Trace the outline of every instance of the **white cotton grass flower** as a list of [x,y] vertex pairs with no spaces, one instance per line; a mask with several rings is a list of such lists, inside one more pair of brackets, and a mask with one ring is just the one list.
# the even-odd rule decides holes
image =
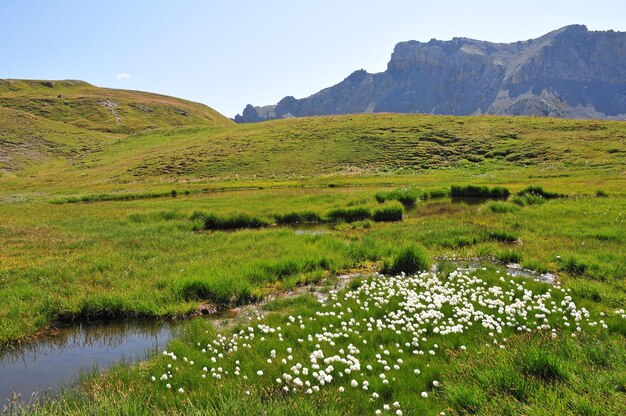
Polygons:
[[[400,370],[417,357],[422,368],[429,368],[436,353],[456,347],[449,340],[465,333],[472,332],[490,336],[489,346],[502,349],[512,333],[546,332],[553,336],[584,332],[586,326],[607,327],[603,320],[594,321],[587,310],[578,307],[566,291],[557,286],[535,291],[522,280],[502,273],[500,282],[484,279],[474,271],[458,269],[446,276],[427,271],[416,275],[387,276],[377,275],[360,283],[357,288],[325,293],[318,308],[299,316],[290,316],[278,325],[269,325],[262,316],[250,317],[248,326],[230,335],[218,334],[210,341],[197,344],[198,352],[203,351],[202,359],[197,358],[196,370],[203,379],[209,374],[208,383],[219,383],[235,377],[241,383],[252,383],[244,373],[251,371],[237,360],[233,371],[233,354],[246,349],[264,351],[255,375],[273,374],[274,367],[281,367],[281,373],[256,382],[277,386],[285,393],[297,392],[311,394],[325,388],[336,388],[341,394],[346,387],[336,385],[337,380],[347,379],[353,388],[361,387],[365,391],[376,389],[365,378],[371,377],[386,385],[402,380]],[[174,352],[163,351],[164,358],[171,361],[161,378],[177,385],[179,373],[194,372],[194,363],[181,353],[181,361],[190,365],[179,368],[172,366],[178,358]],[[387,336],[395,338],[393,343],[372,342]],[[370,401],[380,399],[380,392],[371,392]],[[396,401],[392,406],[397,415],[403,414]],[[263,349],[262,341],[268,346],[282,346],[275,349]],[[419,369],[409,367],[416,377],[421,374]],[[435,389],[442,384],[434,379],[431,384]],[[456,345],[457,350],[466,351],[466,345]],[[289,327],[289,338],[280,325]],[[381,333],[381,338],[372,338],[371,333]],[[614,312],[616,316],[625,315],[623,310]],[[419,395],[428,399],[428,390]],[[151,376],[155,382],[158,376]]]

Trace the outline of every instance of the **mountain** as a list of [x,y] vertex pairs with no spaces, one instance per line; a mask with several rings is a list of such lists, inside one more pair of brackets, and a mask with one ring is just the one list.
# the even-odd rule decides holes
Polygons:
[[145,92],[100,88],[83,81],[71,80],[54,81],[40,80],[20,80],[9,79],[0,81],[0,107],[18,110],[51,120],[67,123],[80,128],[95,131],[126,134],[153,128],[192,125],[223,125],[232,123],[227,118],[205,105],[177,98]]
[[482,41],[465,38],[454,38],[449,41],[432,40],[426,43],[415,41],[402,42],[396,45],[385,72],[372,74],[362,70],[356,71],[341,82],[306,98],[285,97],[275,105],[259,107],[248,106],[234,120],[240,123],[282,118],[338,114],[387,112],[462,115],[516,115],[585,118],[626,119],[626,32],[590,31],[583,25],[571,25],[549,33],[539,38],[507,44]]

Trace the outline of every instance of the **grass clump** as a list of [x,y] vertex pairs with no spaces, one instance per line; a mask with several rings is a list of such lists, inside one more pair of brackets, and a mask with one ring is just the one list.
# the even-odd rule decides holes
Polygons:
[[434,189],[436,190],[425,191],[422,195],[422,199],[435,199],[442,198],[450,196],[450,190],[448,189]]
[[541,204],[545,201],[543,197],[534,194],[528,193],[529,194],[517,195],[510,199],[512,203],[522,207],[525,206],[537,205]]
[[497,242],[513,243],[517,241],[518,237],[517,235],[508,231],[499,230],[489,231],[489,238],[492,240],[499,241]]
[[454,198],[482,198],[505,199],[510,195],[509,189],[502,187],[496,187],[490,188],[486,186],[466,185],[452,185],[450,189],[450,196]]
[[373,213],[371,209],[367,207],[355,207],[353,208],[339,208],[331,210],[327,214],[328,221],[332,223],[343,222],[353,222],[367,220],[372,219]]
[[553,192],[545,191],[541,186],[531,185],[526,187],[517,193],[518,196],[532,195],[546,199],[554,199],[564,197],[565,195],[560,194]]
[[521,369],[522,373],[528,376],[532,376],[540,379],[545,382],[564,381],[568,379],[569,374],[560,358],[549,352],[535,348],[531,348],[522,356],[521,363]]
[[175,294],[181,299],[185,301],[209,301],[221,305],[238,303],[251,300],[252,299],[251,290],[247,282],[230,278],[223,278],[216,276],[208,277],[191,277],[177,282],[174,288]]
[[487,210],[493,213],[510,213],[518,211],[520,209],[517,206],[508,202],[498,201],[492,201],[485,206]]
[[579,259],[569,256],[571,257],[567,257],[561,261],[560,268],[563,271],[573,276],[581,276],[585,274],[589,269],[589,265],[585,262]]
[[401,273],[410,274],[429,269],[430,265],[430,261],[424,250],[416,245],[408,245],[397,254],[391,262],[386,262],[383,266],[383,273],[388,274],[397,274]]
[[486,396],[480,389],[474,386],[460,384],[462,385],[451,385],[446,387],[447,398],[450,405],[453,409],[460,414],[467,414],[465,413],[476,414],[486,401]]
[[506,250],[499,251],[495,256],[498,261],[505,263],[518,263],[520,262],[522,258],[520,254],[516,251],[511,249],[504,249]]
[[595,194],[597,198],[598,197],[607,197],[609,196],[608,193],[603,190],[596,190]]
[[313,211],[305,211],[301,212],[292,212],[284,214],[277,214],[273,216],[277,224],[282,225],[307,224],[311,224],[322,223],[323,221],[322,217],[317,213]]
[[256,229],[266,227],[270,225],[270,222],[263,218],[253,216],[246,214],[234,214],[221,217],[211,213],[209,214],[203,214],[202,221],[203,219],[203,229],[208,230],[231,230],[248,228],[249,229]]
[[399,202],[394,204],[389,204],[381,207],[374,210],[373,215],[373,220],[377,222],[393,222],[402,220],[404,211],[403,207]]
[[400,188],[395,190],[387,192],[380,192],[375,195],[375,199],[380,203],[384,203],[388,201],[395,200],[399,202],[406,207],[410,207],[415,205],[419,196],[419,192],[414,188]]

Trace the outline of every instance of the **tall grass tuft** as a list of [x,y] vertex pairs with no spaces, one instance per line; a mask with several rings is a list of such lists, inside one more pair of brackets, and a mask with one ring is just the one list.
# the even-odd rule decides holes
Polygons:
[[546,199],[553,199],[558,198],[565,197],[565,195],[552,192],[545,191],[541,186],[534,185],[530,185],[517,193],[517,196],[532,195]]
[[419,192],[414,188],[400,188],[395,190],[387,192],[380,192],[375,195],[375,199],[380,203],[384,203],[388,201],[395,200],[401,203],[403,206],[408,207],[415,205],[419,196]]
[[301,212],[292,212],[284,214],[276,214],[273,216],[277,224],[282,225],[305,224],[311,224],[322,223],[323,221],[322,217],[318,213],[311,211],[305,211]]
[[498,201],[492,201],[486,205],[486,209],[491,212],[496,213],[510,213],[514,212],[519,211],[518,207],[508,202]]
[[369,219],[372,219],[373,214],[371,209],[367,207],[355,207],[353,208],[339,208],[331,210],[327,213],[327,217],[329,221],[334,223],[339,222],[350,222],[361,221]]
[[450,194],[452,198],[482,198],[505,199],[510,195],[509,189],[502,187],[496,187],[490,188],[486,186],[464,185],[465,186],[457,185],[451,185]]
[[408,274],[412,274],[421,271],[428,270],[430,266],[430,261],[427,255],[423,249],[415,245],[408,245],[401,250],[394,258],[391,262],[386,262],[383,266],[383,273],[388,274],[398,274],[402,272]]
[[270,225],[270,222],[265,219],[248,215],[249,214],[235,214],[222,217],[210,213],[208,214],[203,214],[204,228],[206,230],[230,230],[247,228],[256,229],[266,227]]
[[399,202],[394,204],[389,204],[381,207],[374,210],[373,216],[373,220],[377,222],[388,222],[401,221],[403,217],[403,213],[404,211],[403,207]]

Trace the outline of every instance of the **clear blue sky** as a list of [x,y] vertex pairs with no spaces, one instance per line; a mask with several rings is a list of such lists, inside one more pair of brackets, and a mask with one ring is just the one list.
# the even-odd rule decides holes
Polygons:
[[597,1],[555,0],[500,1],[406,0],[369,1],[285,0],[241,1],[77,0],[0,0],[0,78],[63,79],[81,79],[99,86],[142,90],[172,95],[205,103],[228,116],[233,116],[248,103],[259,105],[275,103],[284,96],[304,97],[340,81],[356,69],[364,68],[370,72],[383,72],[396,42],[413,39],[423,41],[433,38],[446,40],[458,36],[501,42],[509,42],[533,38],[568,24],[584,24],[593,30],[626,30],[626,0]]

